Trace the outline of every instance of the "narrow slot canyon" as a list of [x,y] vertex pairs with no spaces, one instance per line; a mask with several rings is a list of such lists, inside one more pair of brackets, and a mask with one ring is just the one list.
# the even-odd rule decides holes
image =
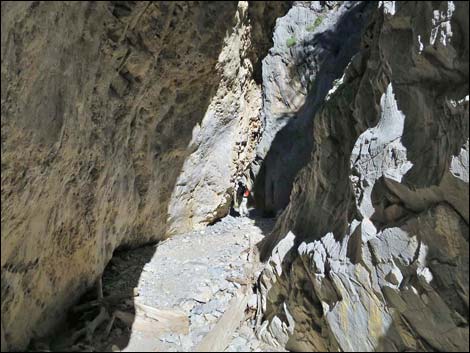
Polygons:
[[469,351],[469,2],[459,1],[100,1],[2,1],[1,14],[1,351],[62,352],[150,352]]

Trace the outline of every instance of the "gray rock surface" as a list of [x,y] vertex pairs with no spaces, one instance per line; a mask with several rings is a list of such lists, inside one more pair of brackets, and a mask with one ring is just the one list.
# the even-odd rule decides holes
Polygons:
[[262,114],[263,134],[257,147],[255,160],[252,166],[252,174],[256,176],[255,197],[257,207],[263,209],[268,213],[275,213],[285,208],[288,202],[295,176],[309,161],[312,148],[312,138],[305,132],[312,130],[313,118],[331,87],[335,79],[339,79],[352,56],[359,48],[360,38],[372,6],[368,3],[336,2],[329,4],[318,2],[306,2],[298,1],[285,16],[277,20],[273,38],[274,44],[263,62],[263,109]]
[[287,2],[270,4],[266,2],[243,2],[239,2],[232,31],[225,41],[224,46],[219,55],[216,71],[219,77],[219,83],[200,125],[196,125],[188,148],[192,153],[186,159],[176,182],[168,210],[170,226],[169,233],[173,234],[204,226],[228,214],[233,197],[234,187],[239,179],[247,175],[249,166],[255,155],[255,150],[262,133],[261,112],[262,102],[261,85],[256,82],[257,68],[271,44],[271,32],[276,18],[284,13],[288,6]]
[[307,165],[297,176],[288,206],[281,216],[271,237],[262,243],[268,264],[259,281],[264,321],[257,332],[264,341],[296,351],[445,351],[467,351],[469,344],[468,325],[469,263],[468,158],[468,18],[468,3],[450,2],[383,2],[375,11],[363,37],[361,50],[354,56],[341,79],[337,80],[318,113],[313,118],[313,152]]
[[[116,319],[109,336],[102,340],[97,336],[93,341],[88,343],[96,351],[108,351],[114,346],[115,350],[128,352],[143,351],[193,351],[197,345],[215,326],[224,313],[229,310],[231,302],[240,286],[236,281],[251,281],[251,270],[261,265],[256,261],[255,246],[273,227],[274,219],[246,218],[228,216],[217,223],[206,228],[203,232],[195,231],[174,236],[156,245],[118,252],[113,258],[104,273],[103,288],[105,295],[135,291],[139,296],[129,299],[129,305],[118,304],[118,308],[133,317],[130,327],[125,327]],[[172,313],[177,313],[187,320],[188,325],[184,331],[147,329],[142,323],[142,319],[138,312],[138,304]],[[272,351],[271,347],[256,338],[249,314],[227,343],[226,351]],[[49,340],[51,348],[56,351],[56,342],[61,340],[61,336],[68,336],[77,329],[71,328],[52,335]],[[252,313],[257,310],[256,301],[253,308],[247,307],[245,312]],[[76,343],[75,347],[88,342],[84,340]]]
[[[222,319],[236,293],[253,286],[242,277],[255,274],[258,285],[241,300],[246,316],[226,347],[226,351],[466,351],[469,347],[469,43],[468,2],[351,2],[145,2],[123,1],[95,2],[1,2],[1,142],[2,146],[1,327],[2,351],[25,349],[32,338],[34,350],[57,350],[77,331],[61,325],[68,308],[97,294],[87,291],[103,276],[105,298],[124,294],[123,300],[110,304],[117,319],[108,332],[101,324],[95,337],[78,340],[69,350],[189,351],[195,348]],[[272,233],[273,221],[256,218],[255,222],[228,215],[238,179],[245,179],[254,190],[254,205],[266,213],[279,214]],[[250,253],[257,240],[264,267]],[[81,323],[90,321],[93,309],[74,319]],[[39,338],[52,334],[50,345]],[[163,315],[169,321],[154,319],[151,315]]]

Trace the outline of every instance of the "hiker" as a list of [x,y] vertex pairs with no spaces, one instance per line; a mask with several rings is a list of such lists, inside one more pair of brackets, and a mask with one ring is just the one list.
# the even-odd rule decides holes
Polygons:
[[240,216],[244,217],[247,216],[248,216],[249,212],[247,206],[248,198],[250,194],[250,191],[248,187],[245,187],[245,191],[244,191],[242,199],[239,210]]

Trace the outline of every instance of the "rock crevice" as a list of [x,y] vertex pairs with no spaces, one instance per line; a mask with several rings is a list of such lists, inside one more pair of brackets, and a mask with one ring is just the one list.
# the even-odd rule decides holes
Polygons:
[[234,180],[248,164],[257,139],[256,126],[259,119],[260,91],[253,69],[270,46],[272,28],[277,17],[282,16],[290,6],[290,2],[152,2],[113,1],[105,2],[2,2],[2,66],[1,119],[2,165],[2,333],[11,349],[24,349],[30,338],[44,334],[63,317],[64,310],[100,277],[114,250],[119,247],[132,247],[161,240],[174,233],[201,227],[228,213]]
[[[71,305],[100,278],[114,251],[161,241],[178,234],[196,234],[229,213],[239,180],[253,190],[253,204],[267,215],[278,215],[274,230],[258,244],[265,267],[258,279],[256,315],[258,337],[277,349],[330,351],[419,350],[468,351],[469,235],[469,139],[469,57],[468,2],[439,1],[403,2],[304,1],[288,2],[153,2],[117,1],[95,2],[30,2],[1,3],[1,139],[2,149],[1,326],[2,350],[24,350],[32,339],[51,332]],[[238,223],[241,232],[255,229]],[[218,232],[225,222],[208,228]],[[194,243],[181,247],[190,252]]]
[[324,350],[365,351],[443,350],[454,351],[468,350],[468,248],[468,161],[468,40],[468,19],[456,14],[468,11],[468,4],[448,2],[424,3],[382,2],[375,11],[362,38],[362,45],[313,118],[313,147],[309,162],[296,176],[289,203],[277,223],[275,232],[260,244],[268,265],[260,279],[264,323],[257,332],[272,344],[298,351]]

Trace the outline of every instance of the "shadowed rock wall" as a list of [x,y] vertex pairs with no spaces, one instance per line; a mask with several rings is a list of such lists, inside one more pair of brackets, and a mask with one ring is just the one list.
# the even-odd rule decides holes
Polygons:
[[[115,248],[122,246],[134,246],[163,239],[175,232],[199,227],[228,213],[233,178],[248,164],[257,135],[245,133],[259,120],[260,88],[253,78],[253,68],[269,49],[275,18],[284,14],[289,5],[286,1],[275,4],[238,2],[35,2],[2,2],[1,60],[2,228],[1,249],[2,335],[11,350],[24,348],[31,337],[44,334],[63,316],[64,310],[100,277]],[[200,207],[202,192],[204,207]]]

